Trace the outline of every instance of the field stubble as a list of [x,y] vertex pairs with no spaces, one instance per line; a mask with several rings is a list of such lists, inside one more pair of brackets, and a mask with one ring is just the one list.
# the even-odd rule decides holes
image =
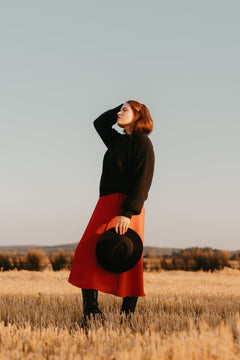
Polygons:
[[104,326],[98,326],[93,323],[87,336],[77,325],[82,313],[82,303],[79,289],[67,283],[68,271],[57,272],[47,271],[41,272],[15,271],[0,273],[0,360],[10,359],[14,360],[29,359],[69,360],[74,359],[104,359],[119,360],[138,359],[165,360],[188,359],[221,360],[240,359],[240,271],[231,269],[213,273],[170,272],[150,273],[144,273],[146,297],[139,298],[136,313],[131,323],[119,324],[119,312],[121,304],[121,298],[99,292],[99,300],[100,308],[105,312],[106,320]]

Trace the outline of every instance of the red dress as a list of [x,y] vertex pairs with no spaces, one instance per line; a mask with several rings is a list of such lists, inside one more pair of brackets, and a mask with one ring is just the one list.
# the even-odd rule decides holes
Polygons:
[[[76,249],[70,275],[68,280],[71,284],[80,288],[97,290],[122,297],[131,296],[145,296],[143,285],[143,256],[133,268],[125,272],[118,274],[109,272],[103,268],[98,264],[95,253],[96,242],[101,235],[107,230],[115,225],[122,211],[121,206],[126,195],[121,193],[114,193],[109,195],[101,196],[98,201],[87,227]],[[130,221],[129,227],[138,233],[143,242],[144,234],[144,224],[145,210],[143,205],[140,215],[133,215]]]

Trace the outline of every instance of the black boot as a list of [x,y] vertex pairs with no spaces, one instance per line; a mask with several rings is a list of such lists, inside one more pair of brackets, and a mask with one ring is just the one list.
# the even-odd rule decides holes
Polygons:
[[131,318],[135,310],[138,298],[137,296],[131,296],[129,297],[124,297],[123,299],[122,306],[120,312],[121,318],[121,322],[122,324],[124,314],[126,318]]
[[97,300],[98,296],[98,292],[97,290],[89,289],[82,289],[83,305],[83,314],[81,319],[80,320],[79,325],[81,328],[85,328],[88,326],[88,322],[92,316],[94,319],[96,314],[99,314],[103,324],[104,318],[102,311],[98,308],[98,304]]

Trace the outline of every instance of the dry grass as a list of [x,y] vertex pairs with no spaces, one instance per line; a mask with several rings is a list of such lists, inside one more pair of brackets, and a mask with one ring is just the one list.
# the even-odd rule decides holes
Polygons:
[[64,360],[77,359],[97,359],[126,360],[130,359],[153,360],[200,359],[213,360],[220,360],[240,359],[240,319],[239,315],[240,307],[240,271],[229,269],[221,272],[211,273],[171,272],[145,273],[145,289],[147,296],[139,299],[135,316],[131,323],[119,324],[119,311],[121,304],[121,299],[110,295],[99,293],[100,308],[105,312],[106,320],[104,327],[100,327],[93,323],[87,336],[77,325],[82,312],[80,289],[74,287],[67,283],[68,271],[54,272],[50,271],[40,272],[15,271],[0,273],[0,359]]

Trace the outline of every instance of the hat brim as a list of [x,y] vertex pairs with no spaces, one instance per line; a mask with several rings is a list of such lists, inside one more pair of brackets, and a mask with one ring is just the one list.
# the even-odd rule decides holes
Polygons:
[[[120,235],[115,232],[115,228],[111,228],[102,234],[99,238],[96,245],[96,256],[99,264],[106,270],[113,273],[120,273],[125,272],[133,268],[137,264],[141,257],[143,252],[143,244],[141,239],[139,235],[133,230],[129,228],[124,235]],[[116,262],[115,259],[110,257],[109,261],[109,254],[111,254],[112,248],[117,241],[122,241],[122,236],[127,237],[131,241],[133,248],[131,255],[121,263],[121,260]]]

